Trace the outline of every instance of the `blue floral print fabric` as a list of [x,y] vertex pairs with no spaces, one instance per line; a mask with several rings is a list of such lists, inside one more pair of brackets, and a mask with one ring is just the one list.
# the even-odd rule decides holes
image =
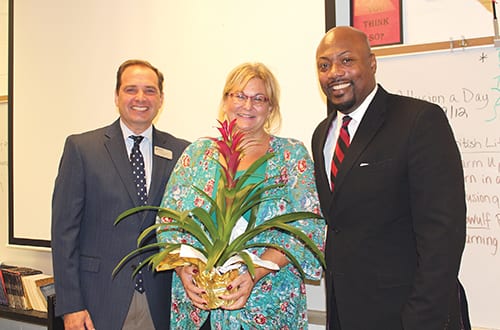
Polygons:
[[[212,329],[307,329],[306,287],[297,269],[290,263],[278,271],[264,276],[255,286],[244,308],[233,311],[218,309],[206,311],[194,307],[185,293],[182,283],[174,272],[172,290],[171,329],[197,329],[210,317]],[[313,172],[313,164],[308,152],[302,142],[293,139],[271,136],[269,152],[275,152],[275,156],[268,160],[265,171],[268,180],[265,184],[285,183],[282,187],[271,190],[268,194],[279,198],[261,202],[257,215],[257,224],[281,214],[299,211],[307,211],[321,214]],[[196,206],[208,209],[210,205],[192,188],[193,184],[210,195],[214,194],[215,181],[218,175],[217,164],[218,154],[214,142],[208,139],[200,139],[190,145],[180,157],[167,185],[161,206],[179,210],[188,210]],[[320,262],[293,236],[278,230],[269,230],[256,237],[252,242],[270,242],[284,247],[293,254],[302,267],[308,279],[319,280],[322,274]],[[305,219],[291,223],[309,236],[322,251],[324,250],[325,224],[324,219]],[[196,244],[196,240],[190,235],[174,230],[158,231],[158,242],[187,242]],[[261,255],[265,249],[257,248],[249,252]],[[158,219],[158,221],[168,221],[168,219]]]

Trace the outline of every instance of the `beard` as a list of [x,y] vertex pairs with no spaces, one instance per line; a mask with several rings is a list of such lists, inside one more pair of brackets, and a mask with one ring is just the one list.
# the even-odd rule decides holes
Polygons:
[[353,111],[353,107],[356,103],[356,98],[354,97],[346,101],[342,102],[334,102],[336,101],[335,98],[330,97],[329,99],[334,108],[338,111],[345,114],[349,113]]
[[330,105],[336,110],[341,112],[345,114],[352,112],[357,100],[356,96],[355,85],[353,81],[348,81],[350,82],[350,86],[349,90],[345,91],[340,95],[334,91],[333,88],[335,81],[330,81],[325,84],[321,85],[323,91],[329,101]]

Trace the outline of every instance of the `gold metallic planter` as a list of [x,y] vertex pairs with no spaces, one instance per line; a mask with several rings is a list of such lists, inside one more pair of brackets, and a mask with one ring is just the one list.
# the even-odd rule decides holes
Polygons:
[[201,268],[199,272],[194,278],[195,284],[199,287],[204,289],[206,293],[202,297],[207,301],[209,309],[215,309],[224,306],[230,306],[234,301],[230,300],[225,300],[218,298],[222,295],[232,293],[238,288],[233,288],[227,291],[227,287],[231,281],[235,279],[238,275],[238,270],[232,270],[220,275],[214,268],[209,271]]

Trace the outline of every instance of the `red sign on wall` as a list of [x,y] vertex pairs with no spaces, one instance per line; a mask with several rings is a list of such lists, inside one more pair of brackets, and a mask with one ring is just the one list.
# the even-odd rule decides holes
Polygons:
[[361,30],[367,34],[371,46],[377,46],[399,44],[403,43],[402,36],[402,0],[351,0],[351,26]]

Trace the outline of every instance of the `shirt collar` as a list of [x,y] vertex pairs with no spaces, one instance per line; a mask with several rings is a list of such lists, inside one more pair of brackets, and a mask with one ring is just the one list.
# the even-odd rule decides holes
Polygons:
[[[124,140],[127,141],[128,138],[132,135],[136,135],[133,131],[129,129],[127,125],[120,119],[120,125],[123,135]],[[153,129],[151,124],[145,131],[140,134],[142,136],[147,140],[152,141],[152,135]]]
[[[348,114],[356,123],[360,123],[363,117],[366,112],[368,107],[373,99],[378,89],[378,85],[375,85],[375,88],[368,95],[362,103],[357,109],[352,112]],[[338,118],[340,119],[344,116],[340,117]]]

